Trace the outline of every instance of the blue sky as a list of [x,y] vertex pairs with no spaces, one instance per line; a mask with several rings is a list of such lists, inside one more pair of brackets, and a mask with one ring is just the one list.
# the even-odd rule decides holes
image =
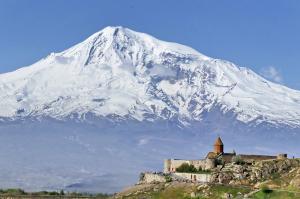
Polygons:
[[126,0],[44,0],[0,0],[0,73],[12,71],[23,66],[29,65],[53,52],[58,52],[80,42],[93,33],[109,25],[115,26],[119,25],[150,34],[162,40],[171,41],[191,46],[202,53],[215,58],[219,58],[231,61],[241,66],[248,67],[274,81],[280,82],[292,88],[300,90],[300,68],[299,64],[300,52],[300,1],[296,0],[279,1],[273,0],[233,0],[229,1],[215,0],[188,0],[184,1],[164,0]]

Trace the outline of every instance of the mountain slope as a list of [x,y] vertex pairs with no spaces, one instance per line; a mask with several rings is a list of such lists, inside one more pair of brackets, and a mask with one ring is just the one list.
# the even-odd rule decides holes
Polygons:
[[152,121],[160,119],[178,119],[182,125],[187,125],[194,121],[201,121],[206,113],[218,106],[223,113],[232,112],[238,120],[247,123],[252,122],[256,124],[267,122],[276,125],[300,126],[300,92],[268,81],[259,76],[249,69],[239,67],[229,62],[207,57],[188,47],[173,43],[163,42],[148,35],[120,27],[107,27],[80,43],[61,53],[54,53],[32,65],[13,72],[0,75],[0,115],[3,120],[8,119],[14,120],[26,117],[49,117],[60,119],[72,116],[83,118],[85,114],[91,113],[96,116],[129,118],[141,121]]

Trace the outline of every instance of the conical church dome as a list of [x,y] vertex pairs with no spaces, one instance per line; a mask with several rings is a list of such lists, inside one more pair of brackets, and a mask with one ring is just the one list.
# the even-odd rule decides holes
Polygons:
[[220,137],[219,136],[216,140],[214,145],[220,146],[220,145],[224,146],[224,145]]

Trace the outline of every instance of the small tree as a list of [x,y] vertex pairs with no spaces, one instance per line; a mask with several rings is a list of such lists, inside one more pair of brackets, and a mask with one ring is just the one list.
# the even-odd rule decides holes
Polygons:
[[269,194],[273,192],[273,190],[268,187],[269,186],[264,185],[261,187],[261,191],[265,194]]
[[225,163],[222,157],[223,156],[220,156],[215,159],[216,165],[224,165]]
[[172,182],[172,177],[169,175],[165,175],[165,179],[167,183],[170,182]]
[[139,181],[143,181],[145,176],[145,173],[140,173],[139,177]]
[[20,189],[8,189],[4,191],[7,193],[13,195],[26,195],[26,192],[24,190]]
[[196,173],[197,171],[197,169],[193,166],[195,165],[191,165],[187,163],[183,163],[182,165],[177,168],[176,169],[177,172],[181,172],[192,173]]
[[232,158],[232,162],[236,164],[241,165],[245,164],[245,162],[241,157],[240,155],[236,155],[238,156],[233,156]]

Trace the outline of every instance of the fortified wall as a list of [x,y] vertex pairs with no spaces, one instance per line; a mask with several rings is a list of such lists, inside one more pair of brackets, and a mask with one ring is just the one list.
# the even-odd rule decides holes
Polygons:
[[281,175],[286,174],[295,169],[299,169],[300,165],[300,159],[274,159],[272,160],[268,160],[258,161],[253,164],[245,164],[241,165],[234,163],[229,163],[221,167],[219,166],[213,169],[208,173],[181,173],[177,172],[169,173],[144,173],[141,178],[139,184],[155,183],[164,183],[170,181],[201,183],[225,184],[238,185],[246,185],[244,186],[254,185],[258,182],[264,181],[270,178],[271,180],[275,173]]
[[164,160],[164,173],[173,173],[177,171],[175,170],[183,164],[193,165],[196,169],[206,170],[210,170],[214,168],[219,164],[225,164],[230,163],[236,159],[249,163],[253,163],[257,161],[269,160],[280,159],[285,159],[287,158],[287,154],[280,154],[276,156],[266,155],[256,154],[252,155],[244,154],[238,154],[238,156],[235,152],[231,153],[225,153],[224,150],[224,145],[220,137],[218,137],[214,144],[214,151],[208,153],[205,159],[193,160],[174,159],[170,159]]
[[176,172],[176,169],[182,165],[182,164],[186,163],[190,165],[194,165],[195,168],[200,168],[203,170],[208,170],[213,168],[217,165],[215,165],[215,161],[213,159],[209,159],[193,160],[189,160],[171,159],[166,159],[168,160],[164,160],[164,173],[172,172]]
[[178,181],[204,183],[210,183],[213,179],[211,174],[190,173],[181,173],[177,172],[169,174],[157,173],[152,173],[148,172],[146,173],[142,173],[141,176],[139,183],[140,184],[162,183],[169,181]]
[[157,173],[145,172],[140,174],[140,178],[139,182],[140,184],[157,183],[166,182],[166,178],[164,174],[162,173]]
[[177,172],[173,174],[172,175],[173,179],[176,179],[178,181],[182,180],[183,181],[188,180],[192,182],[203,183],[208,183],[212,182],[212,176],[211,174],[207,174],[191,173],[181,173]]
[[[208,153],[205,159],[193,160],[170,159],[164,160],[164,169],[163,173],[142,173],[140,177],[140,183],[158,183],[170,181],[183,181],[203,183],[217,183],[230,182],[234,183],[242,179],[246,179],[249,175],[250,177],[246,182],[259,181],[263,177],[268,178],[272,173],[274,171],[288,170],[294,165],[298,165],[300,160],[293,160],[287,159],[287,154],[280,154],[276,156],[264,155],[257,154],[251,155],[243,154],[237,155],[235,152],[231,153],[224,153],[224,145],[220,137],[218,137],[214,145],[214,151]],[[187,167],[182,167],[179,171],[178,168],[184,164],[188,164],[189,168],[195,167],[191,170]],[[264,163],[264,167],[257,166]],[[272,170],[265,170],[272,166]]]

